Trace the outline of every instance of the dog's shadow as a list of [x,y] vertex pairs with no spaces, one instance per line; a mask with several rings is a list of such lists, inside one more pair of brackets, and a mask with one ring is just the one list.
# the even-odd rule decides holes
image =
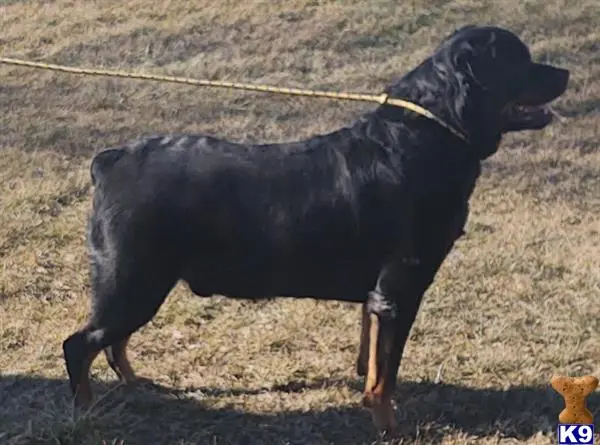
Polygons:
[[[268,413],[246,412],[213,401],[220,398],[264,394],[274,397],[279,393],[297,393],[300,398],[303,392],[334,385],[346,385],[357,391],[362,391],[362,381],[328,380],[305,382],[299,381],[271,388],[249,390],[208,388],[173,389],[145,381],[131,388],[95,385],[98,394],[108,394],[88,414],[72,416],[66,380],[26,376],[0,377],[0,418],[5,427],[0,434],[0,442],[18,445],[34,443],[110,443],[115,439],[123,439],[125,445],[153,443],[170,444],[257,444],[261,443],[318,444],[371,444],[377,438],[368,413],[358,405],[332,408]],[[401,443],[424,442],[440,442],[445,434],[465,434],[478,437],[512,437],[525,439],[540,433],[552,435],[555,431],[558,414],[564,407],[562,398],[547,385],[538,387],[530,386],[513,387],[506,390],[472,388],[448,384],[400,382],[397,393],[398,416],[403,432]],[[600,393],[596,392],[588,398],[588,406],[595,415],[600,415]]]

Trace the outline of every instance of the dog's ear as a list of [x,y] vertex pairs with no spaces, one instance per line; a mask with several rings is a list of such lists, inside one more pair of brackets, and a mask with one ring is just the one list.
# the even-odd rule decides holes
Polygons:
[[468,64],[468,52],[470,48],[465,47],[453,54],[449,51],[438,52],[432,59],[434,69],[442,84],[446,86],[446,104],[449,110],[452,114],[453,119],[463,132],[469,131],[466,127],[466,108],[470,94],[473,92],[473,80],[469,78],[467,66]]
[[481,70],[485,68],[486,63],[486,59],[490,53],[495,54],[493,42],[486,46],[486,48],[492,48],[492,51],[485,51],[480,47],[472,45],[470,42],[463,42],[452,54],[450,64],[454,70],[461,73],[483,89],[487,88],[484,80],[481,76]]
[[492,30],[485,31],[473,25],[467,25],[459,30],[445,42],[439,46],[434,56],[434,62],[442,67],[444,63],[449,66],[454,70],[460,72],[469,77],[482,88],[486,89],[488,87],[487,82],[490,73],[489,68],[498,55],[498,33]]

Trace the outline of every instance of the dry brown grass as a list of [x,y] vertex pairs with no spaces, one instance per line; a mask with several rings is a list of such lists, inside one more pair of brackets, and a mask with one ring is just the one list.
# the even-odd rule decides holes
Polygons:
[[[600,288],[600,127],[598,123],[600,88],[600,13],[595,0],[500,0],[494,3],[469,0],[395,1],[310,0],[222,2],[210,1],[0,1],[1,54],[85,66],[107,66],[192,76],[375,92],[423,58],[443,35],[468,22],[508,25],[530,43],[538,57],[572,69],[572,84],[557,108],[569,119],[542,132],[509,136],[498,154],[485,163],[485,172],[473,200],[467,234],[447,260],[423,304],[402,361],[397,413],[409,430],[402,443],[553,443],[555,423],[562,401],[547,385],[553,373],[600,375],[600,321],[598,303]],[[155,319],[132,338],[132,360],[139,374],[154,380],[133,390],[114,387],[115,379],[102,359],[92,369],[98,392],[107,396],[83,418],[72,418],[60,342],[84,320],[88,303],[87,268],[83,240],[90,193],[87,169],[93,151],[136,135],[161,131],[203,131],[236,140],[281,141],[328,131],[352,120],[370,105],[287,98],[130,81],[90,78],[0,66],[0,442],[11,444],[98,444],[122,438],[126,444],[368,444],[375,438],[368,415],[360,406],[361,383],[353,373],[358,341],[358,308],[348,304],[307,301],[251,302],[193,298],[184,287],[177,288]],[[600,415],[600,397],[591,397],[590,408]]]

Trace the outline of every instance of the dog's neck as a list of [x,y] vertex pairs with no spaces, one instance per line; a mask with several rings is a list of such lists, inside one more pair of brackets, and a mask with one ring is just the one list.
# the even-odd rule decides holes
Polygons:
[[[484,117],[480,115],[469,116],[470,113],[483,113],[475,105],[468,102],[475,100],[468,87],[456,84],[452,79],[445,79],[434,69],[431,59],[427,59],[417,67],[407,74],[394,82],[386,89],[386,93],[393,97],[405,99],[423,107],[434,114],[446,123],[466,135],[470,142],[463,142],[466,148],[480,159],[485,159],[497,151],[501,138],[501,133],[485,126],[480,123]],[[385,105],[378,108],[374,114],[380,119],[390,122],[405,122],[417,119],[426,120],[428,119],[403,108],[389,105]],[[438,125],[441,132],[446,132],[444,137],[453,138],[458,138],[449,131],[433,121],[433,120],[420,125]],[[457,107],[457,101],[465,101],[464,107]]]

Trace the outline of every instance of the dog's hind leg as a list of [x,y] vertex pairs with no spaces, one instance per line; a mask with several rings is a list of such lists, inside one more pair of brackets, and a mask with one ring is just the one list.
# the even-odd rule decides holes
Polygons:
[[133,372],[125,356],[125,347],[131,334],[151,320],[176,282],[174,277],[158,279],[150,274],[142,274],[138,272],[125,276],[121,275],[118,283],[107,292],[102,288],[94,289],[92,313],[87,324],[64,341],[63,349],[71,390],[75,398],[75,404],[79,406],[89,405],[93,399],[89,378],[89,371],[93,360],[102,349],[110,348],[110,354],[118,373],[126,379],[133,377]]
[[89,371],[92,363],[100,351],[100,348],[91,348],[87,346],[87,337],[93,330],[92,325],[86,324],[85,326],[67,338],[63,343],[63,351],[66,363],[71,392],[74,394],[76,405],[86,406],[91,403],[92,397],[92,392],[89,377]]

